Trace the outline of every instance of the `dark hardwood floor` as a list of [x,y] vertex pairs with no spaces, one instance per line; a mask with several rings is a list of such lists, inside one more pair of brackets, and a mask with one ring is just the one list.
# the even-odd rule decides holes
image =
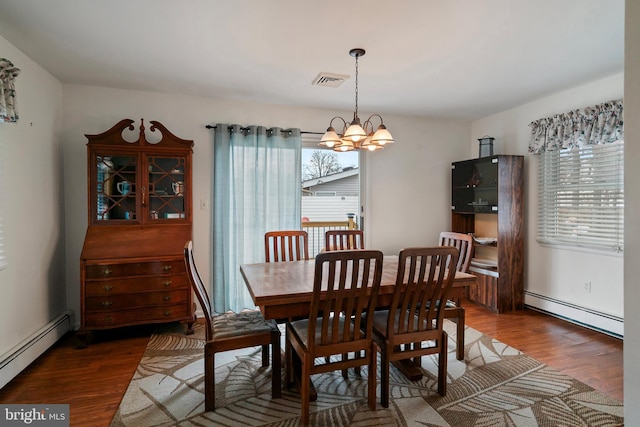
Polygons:
[[[96,334],[95,341],[85,349],[76,349],[76,338],[71,334],[67,335],[0,391],[0,403],[44,404],[65,403],[70,404],[71,426],[109,426],[146,346],[152,327],[138,327],[122,330],[105,332]],[[497,315],[478,305],[467,302],[465,306],[468,325],[522,351],[539,360],[581,381],[618,399],[623,400],[623,344],[621,340],[527,309],[511,314]]]
[[513,313],[495,314],[479,305],[467,302],[464,306],[466,310],[466,323],[477,330],[515,348],[544,363],[598,390],[602,391],[619,400],[623,401],[623,339],[612,337],[530,309],[521,310]]

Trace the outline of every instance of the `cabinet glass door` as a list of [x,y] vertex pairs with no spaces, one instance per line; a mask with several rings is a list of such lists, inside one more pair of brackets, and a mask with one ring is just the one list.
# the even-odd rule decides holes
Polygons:
[[463,213],[496,213],[498,204],[498,159],[494,157],[490,158],[485,158],[458,162],[454,162],[452,170],[452,207],[454,212]]
[[185,187],[185,157],[167,157],[149,156],[147,159],[149,193],[148,220],[160,220],[183,219],[186,217],[185,212],[185,195],[187,190]]
[[119,220],[131,221],[136,220],[138,187],[136,178],[137,166],[137,156],[133,155],[107,154],[96,155],[96,221]]

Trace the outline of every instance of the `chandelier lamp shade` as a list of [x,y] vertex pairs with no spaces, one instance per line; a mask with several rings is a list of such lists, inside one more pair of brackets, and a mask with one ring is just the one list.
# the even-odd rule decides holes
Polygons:
[[[366,150],[373,151],[381,149],[387,144],[394,143],[393,138],[383,122],[382,117],[378,114],[372,114],[362,125],[358,113],[358,58],[366,54],[364,49],[357,48],[350,50],[349,54],[355,58],[355,108],[353,119],[350,123],[341,117],[337,116],[331,119],[330,124],[327,130],[321,138],[319,145],[327,147],[340,152],[359,150]],[[341,133],[339,135],[334,126],[334,119],[342,123]],[[375,132],[373,122],[378,120],[380,122]]]

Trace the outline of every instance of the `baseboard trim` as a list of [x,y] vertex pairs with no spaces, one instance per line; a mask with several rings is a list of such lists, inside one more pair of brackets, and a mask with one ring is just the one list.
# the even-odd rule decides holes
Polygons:
[[620,317],[601,312],[531,292],[525,291],[524,302],[527,307],[597,331],[619,338],[623,338],[624,334],[624,319]]
[[67,310],[23,341],[19,344],[0,356],[0,388],[3,387],[63,336],[69,331],[73,329],[73,311]]

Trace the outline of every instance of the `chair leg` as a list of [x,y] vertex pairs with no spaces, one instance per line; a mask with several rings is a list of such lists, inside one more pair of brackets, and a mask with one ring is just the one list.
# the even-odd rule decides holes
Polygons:
[[368,401],[369,409],[373,411],[376,409],[376,398],[377,376],[377,345],[372,341],[369,353],[368,376]]
[[269,365],[269,345],[262,345],[262,367],[268,367]]
[[[420,349],[422,347],[422,343],[421,342],[418,342],[409,344],[408,343],[409,349],[414,350]],[[413,362],[417,367],[421,367],[421,360],[422,360],[421,356],[416,356],[413,358]]]
[[465,335],[465,311],[463,307],[458,307],[457,312],[458,315],[456,320],[457,328],[457,335],[456,352],[457,360],[464,360]]
[[438,392],[443,398],[446,394],[447,378],[447,356],[448,350],[447,346],[448,340],[448,335],[443,329],[442,335],[438,344],[440,348],[438,362]]
[[[361,377],[361,366],[359,365],[354,367],[354,373],[357,375],[355,376]],[[354,358],[359,359],[363,358],[362,352],[360,351],[356,351],[354,354]]]
[[205,365],[205,373],[204,377],[205,385],[205,412],[215,411],[215,374],[214,376],[215,368],[215,352],[211,349],[209,347],[205,347],[205,357],[204,361]]
[[389,407],[389,366],[390,360],[389,355],[390,351],[388,348],[390,343],[385,343],[381,349],[381,403],[382,407],[387,408]]
[[281,356],[280,339],[281,335],[278,329],[271,332],[271,339],[272,367],[272,398],[281,398],[281,390],[282,386],[281,381]]
[[[346,369],[342,369],[342,375],[344,379],[348,379],[348,370]],[[347,360],[348,360],[348,354],[344,353],[346,354],[342,354],[342,360],[343,362]]]
[[293,383],[294,379],[293,363],[292,350],[288,334],[287,332],[285,342],[285,385],[288,389]]
[[308,353],[305,353],[302,358],[302,365],[300,381],[301,381],[300,387],[301,389],[300,393],[301,401],[301,420],[304,425],[308,425],[309,421],[310,391],[310,374],[311,368],[310,364],[312,361]]

